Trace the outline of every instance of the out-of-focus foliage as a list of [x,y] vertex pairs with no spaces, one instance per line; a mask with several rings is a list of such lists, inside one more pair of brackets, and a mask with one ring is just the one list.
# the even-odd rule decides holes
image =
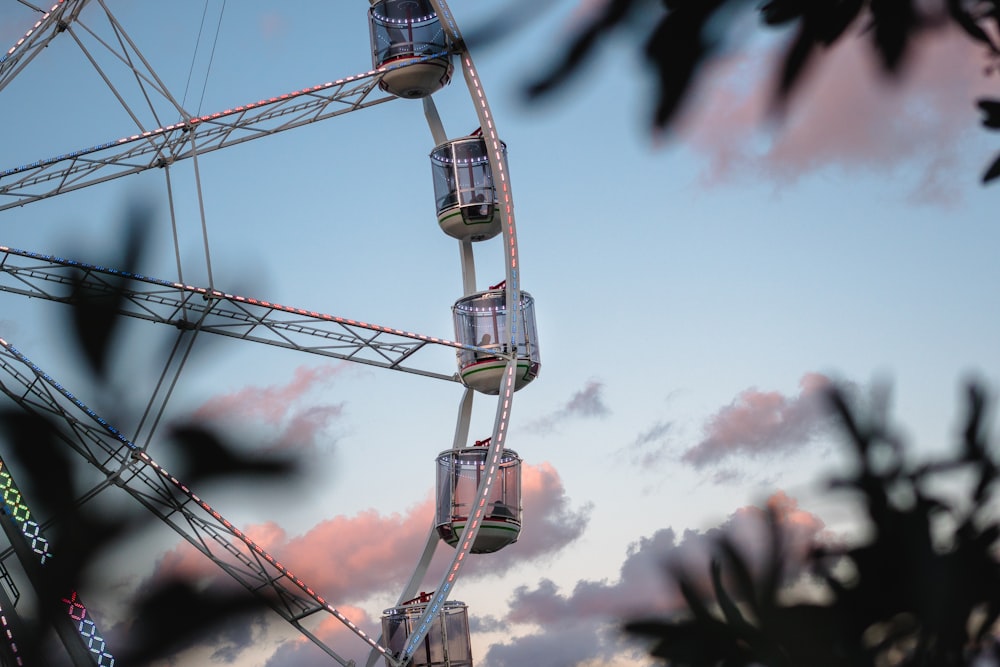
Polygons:
[[[535,99],[556,89],[575,75],[603,38],[621,28],[639,29],[644,59],[654,71],[657,86],[651,124],[657,129],[667,129],[675,120],[701,70],[717,55],[744,36],[746,24],[741,19],[747,11],[756,11],[762,26],[785,29],[790,33],[773,96],[772,109],[779,116],[791,94],[803,81],[810,66],[833,44],[848,37],[868,40],[875,50],[887,75],[903,76],[906,57],[917,34],[956,25],[971,40],[983,48],[987,74],[997,72],[1000,53],[1000,0],[765,0],[761,2],[745,0],[607,0],[564,48],[564,55],[528,87],[528,96]],[[983,125],[996,130],[999,99],[981,99],[976,102],[988,114]],[[982,176],[985,183],[1000,177],[1000,154]]]
[[[751,560],[726,535],[715,541],[711,561],[700,568],[669,566],[667,576],[678,584],[688,608],[667,619],[634,619],[624,626],[626,633],[652,640],[651,654],[673,667],[715,666],[820,667],[909,667],[994,666],[1000,663],[1000,645],[994,633],[1000,610],[1000,562],[997,551],[1000,528],[995,504],[1000,461],[987,443],[985,392],[976,385],[968,389],[968,412],[962,439],[953,457],[913,464],[881,413],[866,414],[851,405],[842,392],[832,391],[831,403],[841,417],[856,460],[856,471],[831,481],[831,491],[852,493],[866,510],[866,538],[843,548],[816,543],[805,560],[813,594],[791,596],[788,555],[782,550],[783,532],[773,511],[769,513],[769,547],[762,567],[751,567]],[[709,575],[711,592],[698,584]]]
[[[117,582],[94,580],[93,563],[123,545],[153,518],[136,502],[128,500],[123,511],[113,516],[98,513],[88,504],[82,504],[76,466],[89,466],[64,443],[57,433],[63,426],[22,406],[0,409],[0,454],[24,488],[31,490],[30,505],[35,515],[47,520],[46,534],[53,556],[40,566],[32,552],[22,562],[36,595],[37,612],[31,617],[20,620],[14,636],[22,665],[51,665],[53,630],[68,620],[65,599],[74,591],[100,589]],[[266,602],[235,586],[206,588],[202,582],[187,581],[180,575],[161,579],[128,602],[127,646],[111,646],[118,664],[138,666],[165,659],[232,623],[266,610]],[[128,213],[121,257],[109,259],[105,264],[124,268],[108,289],[93,292],[78,275],[67,300],[72,312],[68,332],[79,348],[97,394],[113,400],[120,393],[111,374],[113,355],[123,349],[114,342],[120,323],[119,308],[130,285],[129,273],[137,269],[144,247],[149,211],[134,209]],[[172,425],[157,446],[173,448],[173,457],[188,484],[221,482],[250,490],[263,479],[285,481],[296,472],[289,459],[247,454],[211,427],[195,422]],[[0,519],[12,543],[24,539],[19,530],[12,530],[14,506],[2,505]],[[9,658],[5,639],[0,644],[0,665]]]

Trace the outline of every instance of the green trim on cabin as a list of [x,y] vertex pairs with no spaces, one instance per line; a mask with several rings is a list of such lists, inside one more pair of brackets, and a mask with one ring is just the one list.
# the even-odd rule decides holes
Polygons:
[[[517,535],[520,531],[520,525],[512,526],[509,524],[501,524],[491,523],[480,527],[480,531],[477,535],[477,539],[483,535],[483,528],[488,528],[492,531],[505,531]],[[466,525],[465,523],[461,524],[452,524],[455,537],[454,542],[460,541],[462,532],[463,532]],[[451,540],[449,543],[453,543]]]
[[[483,371],[502,369],[506,367],[507,361],[494,364],[484,364],[471,370],[462,372],[462,378],[468,377]],[[523,363],[518,362],[517,367],[519,369],[525,369],[525,374],[520,377],[524,379],[527,372],[530,368],[530,363],[527,362]]]
[[[492,219],[488,220],[477,221],[471,222],[463,219],[463,223],[465,226],[486,225],[490,224],[494,221]],[[450,220],[454,217],[463,215],[462,214],[460,209],[447,215],[443,218],[439,218],[439,224],[444,224],[445,222]]]

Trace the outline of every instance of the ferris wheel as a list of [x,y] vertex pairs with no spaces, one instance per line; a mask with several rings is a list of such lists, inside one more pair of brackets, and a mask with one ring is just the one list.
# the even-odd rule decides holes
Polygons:
[[[181,119],[172,123],[146,123],[119,97],[138,128],[85,148],[0,169],[0,211],[14,209],[147,170],[163,169],[169,193],[173,165],[186,162],[196,165],[203,155],[394,100],[418,100],[434,141],[428,157],[438,229],[458,245],[462,295],[451,300],[454,340],[227,292],[215,286],[208,258],[209,285],[191,285],[181,277],[163,279],[36,251],[0,246],[0,291],[71,304],[70,277],[92,294],[120,294],[119,314],[176,329],[177,345],[147,406],[148,414],[163,414],[172,380],[182,372],[184,355],[203,334],[253,342],[454,384],[459,396],[453,445],[434,457],[436,501],[423,551],[413,554],[414,572],[377,629],[363,628],[220,513],[218,509],[155,461],[156,418],[136,433],[126,433],[104,418],[13,342],[0,338],[0,390],[22,408],[68,426],[61,434],[67,445],[166,524],[342,666],[356,664],[320,638],[306,621],[330,616],[343,624],[369,650],[367,664],[471,667],[472,655],[466,605],[452,598],[461,570],[472,554],[490,554],[516,541],[521,530],[520,455],[506,446],[514,393],[538,377],[540,360],[532,296],[521,288],[520,257],[506,153],[480,79],[454,15],[444,0],[372,0],[367,8],[372,70],[205,114],[189,112],[163,84],[152,65],[104,1],[58,0],[0,57],[1,91],[56,39],[80,39],[91,11],[107,20],[118,46],[102,41],[129,68],[144,95],[167,98]],[[6,464],[0,459],[0,485],[15,528],[10,555],[33,569],[50,559],[49,544]],[[77,593],[66,591],[67,618],[81,641],[65,643],[74,664],[114,665],[115,657]],[[470,96],[476,130],[455,136],[446,131],[433,99],[436,92],[457,84],[459,71]],[[501,245],[503,280],[481,287],[476,270],[477,247]],[[483,438],[470,437],[473,401],[495,401],[492,431]],[[454,550],[441,581],[429,593],[419,590],[438,547]],[[17,601],[0,585],[0,624],[17,618]],[[0,660],[21,665],[14,636],[0,642]],[[455,364],[444,369],[425,353],[443,348],[454,352]],[[9,578],[0,567],[0,583]]]

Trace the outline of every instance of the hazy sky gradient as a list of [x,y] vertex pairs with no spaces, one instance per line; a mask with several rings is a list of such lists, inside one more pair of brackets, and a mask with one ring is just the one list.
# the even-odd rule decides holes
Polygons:
[[[523,458],[524,526],[519,542],[497,553],[472,557],[451,597],[468,603],[477,667],[584,667],[652,664],[616,630],[624,616],[674,611],[680,599],[663,573],[666,563],[705,568],[706,545],[726,534],[753,560],[764,556],[767,506],[788,530],[787,550],[797,555],[809,539],[843,539],[854,525],[850,506],[823,492],[819,482],[845,461],[840,430],[823,405],[824,390],[835,383],[861,397],[887,382],[899,434],[921,452],[954,443],[963,381],[974,375],[1000,392],[998,185],[982,188],[979,175],[1000,146],[1000,136],[980,129],[973,100],[997,84],[980,76],[979,54],[953,33],[923,39],[903,83],[887,86],[860,42],[836,47],[795,99],[782,126],[766,125],[768,74],[782,47],[772,39],[751,39],[713,64],[674,134],[656,137],[647,124],[652,84],[628,31],[613,36],[564,91],[533,105],[523,101],[524,85],[544,69],[595,2],[563,0],[473,54],[509,156],[524,289],[535,297],[542,359],[541,377],[514,396],[508,445]],[[164,170],[152,170],[3,213],[5,245],[97,262],[115,247],[127,201],[141,197],[154,209],[153,247],[142,272],[174,280],[179,260],[187,283],[208,284],[200,206],[216,285],[229,292],[452,339],[451,309],[462,290],[458,246],[436,226],[428,154],[434,145],[418,102],[399,100],[199,157],[201,205],[190,160],[170,167],[179,250],[177,258]],[[295,482],[245,490],[211,486],[196,491],[357,623],[377,635],[382,611],[394,604],[421,551],[433,517],[434,457],[453,446],[460,385],[232,340],[199,340],[171,400],[168,419],[191,415],[231,428],[247,446],[293,454],[307,465]],[[169,7],[108,3],[170,90],[192,111],[208,113],[369,70],[367,3],[227,3],[216,42],[195,43],[204,4],[184,0]],[[136,126],[69,37],[63,34],[0,94],[1,170],[128,135]],[[2,293],[0,333],[104,416],[126,419],[145,406],[173,332],[131,322],[120,337],[122,398],[90,394],[59,306]],[[222,574],[171,531],[157,525],[132,552],[109,566],[107,593],[85,595],[111,642],[128,631],[117,596],[179,573],[209,585],[229,585]],[[330,658],[271,613],[235,626],[184,653],[176,664],[329,666]],[[477,123],[461,74],[434,98],[450,137],[468,134]],[[0,43],[11,44],[37,19],[19,1],[0,0]],[[504,278],[500,240],[476,244],[477,286],[482,289]],[[326,618],[313,632],[362,665],[368,651],[341,623]],[[471,0],[453,0],[462,30],[485,29],[496,8]],[[154,119],[119,67],[113,82],[145,127],[173,122],[162,112]],[[478,396],[469,440],[491,433],[496,399]],[[424,586],[434,586],[454,551],[442,544]],[[205,34],[213,36],[222,3],[209,0]],[[101,7],[91,2],[80,21],[100,27]]]

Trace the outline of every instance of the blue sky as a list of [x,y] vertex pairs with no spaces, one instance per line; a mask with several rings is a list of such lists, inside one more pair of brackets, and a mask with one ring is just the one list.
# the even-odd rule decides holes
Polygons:
[[[674,600],[656,566],[671,553],[698,553],[708,532],[727,525],[753,543],[754,507],[771,499],[803,534],[850,534],[851,508],[821,493],[816,482],[842,461],[839,436],[815,404],[824,382],[840,381],[863,393],[884,381],[892,386],[892,413],[905,438],[922,452],[954,442],[963,381],[973,374],[1000,388],[996,189],[979,185],[979,175],[1000,144],[978,126],[973,100],[988,89],[977,56],[952,36],[923,44],[907,83],[890,88],[868,67],[864,47],[839,49],[796,100],[785,126],[769,131],[760,121],[773,40],[753,39],[720,59],[676,133],[658,137],[647,126],[652,85],[628,32],[612,37],[562,93],[527,105],[522,88],[548,66],[591,2],[557,1],[513,34],[472,52],[510,157],[523,285],[535,298],[542,358],[541,377],[515,396],[509,444],[526,461],[525,529],[518,544],[469,565],[453,597],[469,604],[477,666],[642,664],[613,631],[623,614],[668,609]],[[197,412],[293,449],[310,464],[304,481],[247,494],[224,488],[199,490],[225,515],[292,563],[306,579],[374,630],[414,564],[428,523],[435,455],[451,446],[461,389],[458,385],[229,340],[201,342],[170,404],[172,415]],[[202,156],[198,161],[215,285],[226,291],[452,339],[451,308],[462,288],[457,244],[436,227],[428,155],[434,145],[418,102],[399,100]],[[209,2],[204,41],[196,51],[202,4],[183,0],[163,9],[130,3],[109,6],[167,86],[193,112],[209,113],[366,71],[370,66],[365,3],[227,3],[208,67],[220,2]],[[1,92],[2,170],[129,135],[136,127],[68,33],[61,35]],[[144,198],[154,212],[153,246],[144,273],[173,280],[176,273],[164,173],[154,170],[3,212],[3,245],[99,262],[114,250],[127,202]],[[0,334],[69,388],[86,387],[60,308],[1,293]],[[328,664],[323,654],[274,617],[265,617],[183,657],[184,664],[203,664],[208,654],[233,665]],[[115,594],[172,572],[212,575],[163,527],[105,566],[116,575]],[[186,282],[208,280],[191,161],[170,168]],[[150,393],[159,351],[172,335],[140,322],[126,328],[118,371],[138,408]],[[466,135],[477,126],[467,89],[458,75],[435,99],[450,136]],[[0,44],[12,45],[37,18],[23,3],[1,0]],[[482,289],[504,278],[499,239],[477,246],[478,283]],[[115,596],[93,593],[93,610],[112,636],[125,623]],[[455,1],[452,8],[466,31],[493,16],[479,3]],[[156,127],[119,68],[112,82],[147,127]],[[495,400],[478,396],[471,437],[490,433]],[[352,657],[365,648],[337,627],[318,630]],[[98,3],[81,15],[82,25],[100,33],[105,23]],[[76,390],[95,409],[129,413]]]

